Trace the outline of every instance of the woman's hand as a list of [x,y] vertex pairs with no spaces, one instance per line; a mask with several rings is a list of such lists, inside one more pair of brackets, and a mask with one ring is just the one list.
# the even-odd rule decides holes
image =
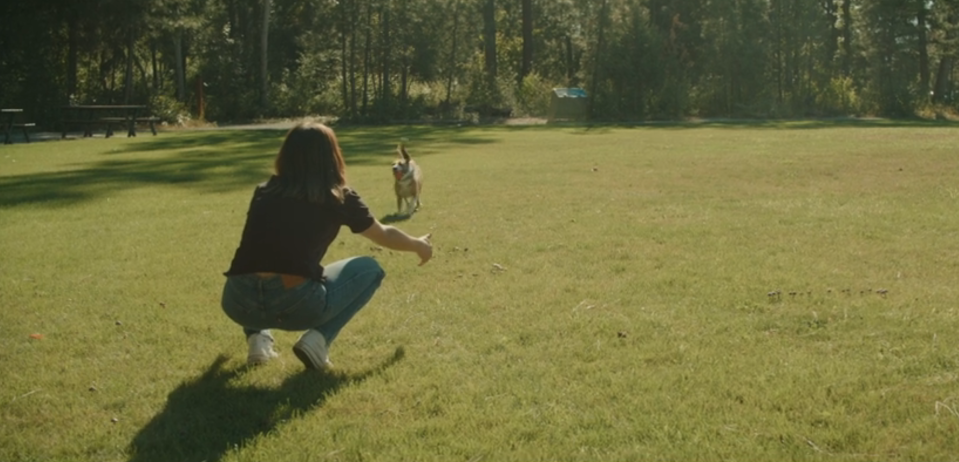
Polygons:
[[432,250],[432,244],[430,241],[431,233],[430,233],[417,239],[418,245],[416,251],[421,260],[418,266],[421,266],[428,262],[431,259],[433,251]]
[[432,252],[431,233],[418,238],[413,237],[407,234],[398,228],[388,225],[381,224],[378,220],[374,220],[374,223],[366,230],[360,233],[363,236],[377,244],[394,250],[415,252],[421,260],[420,267],[432,258]]

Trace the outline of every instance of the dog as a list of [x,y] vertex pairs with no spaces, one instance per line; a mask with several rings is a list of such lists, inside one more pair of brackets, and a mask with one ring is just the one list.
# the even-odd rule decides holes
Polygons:
[[397,201],[397,213],[403,215],[410,216],[419,209],[421,202],[420,197],[423,184],[423,174],[421,169],[411,157],[402,142],[397,146],[397,153],[402,157],[393,162],[392,167],[392,171],[394,178],[394,189]]

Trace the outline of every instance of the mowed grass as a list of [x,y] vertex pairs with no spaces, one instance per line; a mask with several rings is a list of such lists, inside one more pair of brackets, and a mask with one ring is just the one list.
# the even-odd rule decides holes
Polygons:
[[415,235],[433,232],[434,260],[420,268],[414,255],[381,250],[344,229],[325,260],[373,254],[387,270],[387,280],[371,302],[344,330],[330,351],[336,374],[307,373],[289,350],[299,333],[275,332],[281,358],[260,368],[246,369],[244,337],[218,307],[223,279],[239,237],[253,186],[266,178],[284,131],[165,132],[155,137],[47,142],[0,146],[0,461],[363,461],[852,460],[954,460],[959,452],[959,163],[957,126],[921,124],[797,123],[656,125],[635,127],[390,127],[337,129],[347,156],[349,179],[380,218],[395,212],[389,165],[401,136],[425,171],[424,207],[412,218],[395,224]]

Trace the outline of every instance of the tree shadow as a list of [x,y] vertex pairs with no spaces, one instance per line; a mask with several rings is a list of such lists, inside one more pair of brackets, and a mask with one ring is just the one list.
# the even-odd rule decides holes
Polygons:
[[[446,145],[492,144],[497,141],[493,138],[476,135],[475,127],[415,126],[348,126],[344,127],[334,127],[347,164],[366,163],[385,157],[394,157],[396,146],[405,137],[414,150],[423,155],[432,153]],[[225,128],[185,131],[149,139],[149,141],[131,146],[129,152],[142,152],[172,150],[188,148],[214,148],[220,150],[229,146],[256,147],[269,156],[275,155],[288,131],[286,128],[253,128]]]
[[817,118],[751,118],[716,118],[681,120],[654,120],[630,122],[589,122],[567,125],[567,127],[579,127],[589,131],[600,131],[615,128],[650,128],[684,130],[707,128],[740,129],[808,130],[813,129],[854,128],[955,128],[959,123],[946,120],[933,120],[914,118],[899,119],[860,117],[819,117]]
[[227,155],[209,150],[189,150],[161,158],[137,160],[107,159],[97,162],[82,163],[76,170],[58,170],[19,175],[0,177],[0,207],[9,207],[39,204],[54,206],[65,206],[146,185],[164,185],[193,188],[202,192],[219,192],[252,187],[269,177],[269,158],[259,152],[232,152]]
[[394,354],[377,366],[358,374],[325,373],[307,370],[288,378],[277,388],[232,385],[231,381],[245,373],[246,365],[230,370],[222,369],[227,357],[220,355],[199,378],[184,383],[170,393],[165,408],[140,430],[130,443],[131,462],[165,462],[176,460],[218,461],[231,449],[241,447],[258,436],[269,433],[290,420],[319,407],[342,388],[360,383],[403,359],[404,351],[400,346]]
[[[168,185],[196,190],[202,193],[231,191],[249,188],[267,179],[272,171],[272,161],[282,142],[285,130],[247,129],[172,133],[134,142],[102,143],[91,144],[95,160],[84,160],[52,170],[0,177],[0,208],[30,205],[66,206],[146,185]],[[495,138],[448,129],[425,127],[378,127],[345,129],[339,135],[347,166],[388,164],[396,155],[395,146],[404,136],[414,140],[416,156],[421,157],[439,153],[449,144],[496,143]],[[36,146],[34,154],[43,154],[43,150],[56,148],[55,142]],[[155,154],[139,158],[129,156],[141,152]]]

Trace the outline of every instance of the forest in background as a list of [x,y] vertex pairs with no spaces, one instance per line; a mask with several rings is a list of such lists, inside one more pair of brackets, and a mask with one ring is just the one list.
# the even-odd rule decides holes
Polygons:
[[168,123],[187,124],[196,121],[233,122],[269,118],[325,115],[360,123],[458,119],[467,111],[484,115],[545,116],[554,87],[582,87],[588,94],[588,119],[598,121],[674,120],[691,117],[789,117],[950,115],[956,111],[955,59],[959,53],[959,0],[38,0],[4,2],[0,9],[0,106],[25,108],[40,124],[55,124],[61,107],[70,104],[146,104]]

